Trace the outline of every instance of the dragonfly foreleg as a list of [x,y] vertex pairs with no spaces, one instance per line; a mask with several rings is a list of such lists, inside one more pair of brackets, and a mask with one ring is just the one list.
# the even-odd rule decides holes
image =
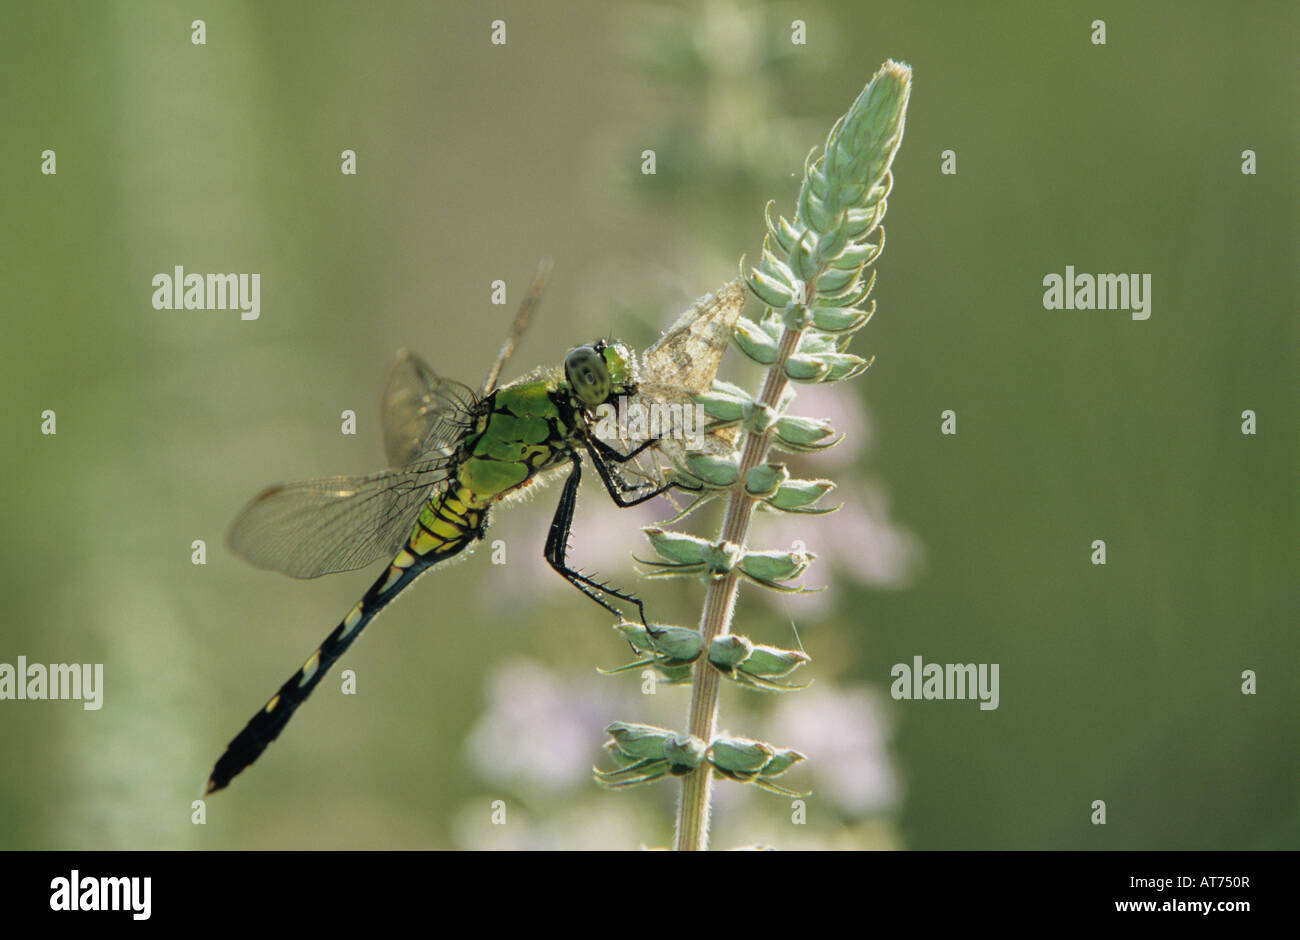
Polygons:
[[622,508],[632,507],[648,501],[681,484],[675,481],[668,482],[640,495],[629,498],[622,494],[640,491],[646,486],[654,486],[649,482],[639,485],[629,484],[615,473],[605,462],[600,453],[589,447],[589,453],[604,486],[615,503]]
[[647,439],[627,453],[623,453],[599,438],[592,436],[588,436],[587,440],[591,447],[603,458],[618,463],[624,463],[632,460],[657,442],[654,438]]
[[636,606],[642,623],[646,623],[643,602],[635,596],[610,587],[584,575],[567,564],[567,554],[578,490],[581,478],[581,455],[575,451],[572,462],[572,469],[562,491],[559,503],[553,518],[544,550],[544,557],[554,570],[595,602],[622,619],[623,613],[606,601],[602,595],[609,595]]

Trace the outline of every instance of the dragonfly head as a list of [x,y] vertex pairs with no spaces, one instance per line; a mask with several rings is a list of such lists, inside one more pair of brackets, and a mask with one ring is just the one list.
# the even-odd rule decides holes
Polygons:
[[604,339],[575,348],[565,359],[565,376],[574,396],[587,408],[595,408],[620,395],[628,394],[634,390],[634,376],[635,358],[631,350],[619,343],[609,344]]

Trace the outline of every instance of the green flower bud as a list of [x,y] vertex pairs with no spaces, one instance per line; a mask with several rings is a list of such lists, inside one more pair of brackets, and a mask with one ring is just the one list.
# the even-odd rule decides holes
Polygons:
[[761,268],[752,268],[748,274],[747,283],[751,291],[764,303],[772,308],[781,309],[793,298],[793,288],[781,278],[764,272]]
[[680,626],[656,625],[649,629],[648,639],[654,650],[671,660],[679,662],[690,662],[699,656],[703,649],[703,638],[698,630]]
[[818,244],[817,256],[820,263],[826,264],[840,256],[849,242],[849,228],[842,222],[837,227],[822,234]]
[[820,362],[815,357],[799,353],[791,355],[786,361],[784,367],[785,374],[791,379],[798,381],[811,382],[820,381],[829,370],[829,366]]
[[664,758],[668,763],[673,771],[692,770],[698,767],[703,762],[707,748],[699,738],[686,734],[677,733],[671,735],[664,741],[663,750]]
[[786,581],[797,577],[805,571],[814,556],[806,552],[757,551],[744,553],[737,564],[742,572],[758,581]]
[[[761,257],[758,269],[784,287],[792,290],[798,279],[788,262],[791,252],[784,251],[777,253],[766,249]],[[798,247],[797,240],[791,251]],[[777,305],[779,310],[781,305]]]
[[760,776],[767,778],[775,777],[785,772],[796,763],[806,759],[805,755],[795,750],[777,750],[770,761],[760,770]]
[[768,500],[769,504],[778,509],[789,511],[803,510],[818,501],[835,487],[834,482],[827,480],[787,480],[781,482],[776,490]]
[[622,634],[634,648],[640,651],[650,653],[657,652],[646,626],[639,623],[628,621],[622,621],[614,625],[614,629]]
[[797,221],[803,222],[817,231],[828,231],[836,221],[836,213],[825,201],[814,194],[812,186],[808,185],[809,179],[799,193]]
[[709,648],[709,661],[714,665],[725,670],[736,666],[747,659],[753,648],[753,644],[746,637],[735,635],[726,635],[714,639]]
[[724,540],[719,541],[703,546],[701,550],[701,558],[710,571],[721,574],[732,571],[741,555],[740,547]]
[[876,204],[863,208],[850,209],[846,211],[844,229],[848,238],[854,240],[860,240],[871,234],[875,229],[883,215],[884,205],[878,202]]
[[784,329],[783,325],[779,316],[773,311],[769,311],[758,323],[759,327],[773,343],[779,343]]
[[779,351],[776,343],[756,324],[741,316],[733,329],[733,338],[737,345],[747,357],[762,365],[770,365],[776,361]]
[[778,419],[774,427],[775,433],[779,443],[792,450],[801,451],[821,449],[829,446],[838,441],[837,433],[828,421],[788,415]]
[[776,421],[778,414],[776,410],[757,401],[752,401],[742,406],[742,420],[746,429],[759,433],[763,433]]
[[743,415],[743,405],[754,400],[748,393],[736,386],[716,380],[710,390],[695,396],[695,401],[702,407],[706,414],[715,419],[730,422],[739,420]]
[[838,352],[843,344],[847,343],[852,337],[827,334],[817,331],[809,331],[802,336],[797,350],[799,354],[811,358],[827,353]]
[[[789,255],[789,269],[793,274],[792,287],[795,281],[806,283],[816,275],[818,267],[818,261],[816,255],[818,239],[816,232],[810,229],[802,233],[799,241]],[[821,226],[813,226],[818,231],[826,230]],[[792,296],[798,297],[797,293],[792,292]],[[779,309],[786,305],[780,305]]]
[[[826,293],[819,294],[821,301],[827,305],[835,305],[846,308],[861,308],[873,289],[876,277],[876,271],[872,270],[868,276],[848,286],[844,290],[833,295]],[[867,311],[867,317],[871,316],[875,309],[873,301]]]
[[828,262],[830,266],[836,269],[848,271],[857,271],[873,260],[877,251],[876,246],[865,242],[852,242],[847,244],[838,256]]
[[706,455],[692,455],[687,457],[687,464],[690,472],[708,485],[719,487],[727,487],[733,485],[739,478],[739,453],[724,456]]
[[784,327],[791,330],[801,330],[807,327],[812,321],[812,317],[807,306],[803,303],[792,300],[783,310],[781,318]]
[[715,739],[709,749],[709,760],[718,769],[731,774],[746,775],[754,775],[761,771],[775,756],[775,749],[764,743],[748,739],[720,737]]
[[789,472],[785,464],[762,464],[749,470],[746,476],[745,489],[749,494],[760,498],[775,497],[789,478]]
[[[800,651],[787,650],[763,645],[753,645],[748,656],[738,667],[742,671],[752,676],[767,679],[784,677],[811,659],[808,655]],[[709,660],[713,661],[713,656],[711,651]]]
[[655,527],[647,527],[642,530],[654,549],[665,560],[678,565],[697,565],[703,561],[703,550],[708,546],[705,540],[688,534],[668,531]]
[[836,382],[855,377],[865,371],[874,361],[874,356],[869,360],[847,353],[832,352],[823,354],[818,358],[827,367],[827,371],[817,380],[825,383]]
[[624,722],[614,722],[605,728],[605,732],[610,735],[616,748],[625,755],[641,759],[661,760],[665,758],[665,741],[675,733],[670,730],[643,724]]
[[819,297],[830,297],[845,290],[857,281],[862,272],[860,266],[850,270],[845,270],[835,267],[830,267],[826,269],[818,276],[816,288]]
[[855,307],[831,306],[817,306],[812,309],[812,323],[819,330],[829,333],[848,333],[858,330],[868,322],[870,315]]

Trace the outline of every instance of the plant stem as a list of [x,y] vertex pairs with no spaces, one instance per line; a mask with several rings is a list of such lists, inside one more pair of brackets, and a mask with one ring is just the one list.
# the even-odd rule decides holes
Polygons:
[[[707,847],[712,775],[710,765],[706,761],[699,768],[684,776],[681,803],[679,807],[675,845],[676,851],[704,851]],[[715,736],[721,675],[704,659],[694,670],[687,728],[690,734],[708,744]],[[709,583],[702,614],[700,629],[706,651],[713,639],[729,634],[739,585],[739,575],[733,570]],[[741,484],[731,490],[720,538],[741,547],[746,543],[755,501]],[[786,388],[785,361],[797,349],[803,331],[787,329],[783,332],[777,361],[768,369],[759,400],[763,404],[776,409]],[[744,481],[747,471],[765,462],[769,448],[769,432],[759,433],[748,431],[746,435],[740,466],[740,479]]]

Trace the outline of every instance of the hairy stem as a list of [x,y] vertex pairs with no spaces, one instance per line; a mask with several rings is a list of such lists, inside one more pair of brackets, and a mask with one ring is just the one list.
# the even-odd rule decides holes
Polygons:
[[[704,851],[707,847],[712,775],[708,762],[684,776],[676,830],[675,851]],[[687,728],[690,734],[707,743],[715,737],[721,674],[705,661],[694,670]],[[705,650],[715,638],[729,634],[739,585],[739,575],[733,570],[709,583],[700,625]],[[745,545],[756,500],[741,485],[731,490],[720,538],[737,545]],[[782,335],[779,356],[767,373],[759,400],[768,407],[776,408],[787,386],[784,363],[797,348],[803,331],[786,329]],[[740,467],[740,479],[767,459],[770,433],[746,432]]]

